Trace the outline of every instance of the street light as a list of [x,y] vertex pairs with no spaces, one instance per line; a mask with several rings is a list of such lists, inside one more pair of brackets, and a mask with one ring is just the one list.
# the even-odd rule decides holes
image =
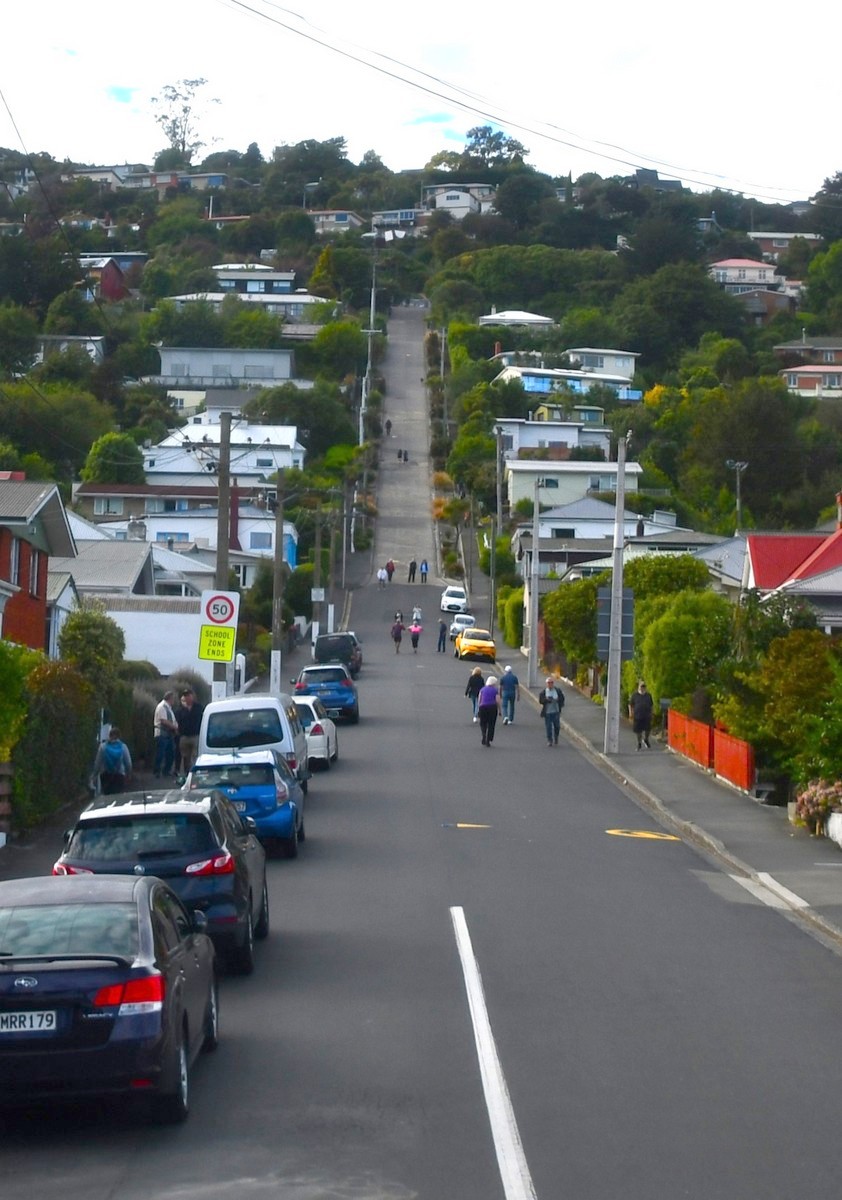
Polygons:
[[730,459],[725,464],[727,468],[735,472],[736,486],[736,519],[737,531],[739,531],[742,521],[741,488],[741,479],[742,473],[749,467],[749,462]]
[[307,199],[308,193],[316,189],[322,181],[320,180],[312,182],[305,183],[303,187],[303,195],[302,206],[305,210],[307,207]]

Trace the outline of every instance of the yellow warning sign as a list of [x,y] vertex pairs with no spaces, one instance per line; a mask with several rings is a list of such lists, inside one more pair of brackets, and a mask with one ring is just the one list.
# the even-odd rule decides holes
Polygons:
[[631,838],[655,840],[662,840],[681,841],[679,837],[665,833],[654,831],[638,830],[610,829],[605,832],[610,835]]
[[201,625],[198,655],[199,659],[223,662],[232,662],[235,656],[236,640],[236,628],[232,626]]

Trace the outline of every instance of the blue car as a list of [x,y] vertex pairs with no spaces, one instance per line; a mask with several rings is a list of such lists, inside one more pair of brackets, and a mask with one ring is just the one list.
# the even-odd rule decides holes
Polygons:
[[282,754],[269,749],[218,754],[204,754],[199,756],[184,784],[184,791],[216,789],[222,792],[242,816],[253,819],[259,839],[266,845],[279,847],[286,858],[297,858],[299,842],[305,841],[304,812],[305,798],[301,782],[293,773]]
[[360,713],[357,689],[349,669],[345,664],[339,662],[303,668],[296,680],[293,680],[296,695],[307,694],[318,696],[327,711],[327,715],[333,719],[344,719],[354,724],[359,722]]

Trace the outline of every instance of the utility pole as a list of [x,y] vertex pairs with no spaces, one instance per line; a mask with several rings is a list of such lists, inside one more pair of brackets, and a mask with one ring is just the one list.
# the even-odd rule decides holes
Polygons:
[[539,547],[540,525],[540,488],[543,480],[538,476],[534,481],[532,552],[530,576],[529,611],[529,638],[527,668],[527,687],[532,688],[536,685],[537,679],[538,654],[537,637],[539,613]]
[[619,746],[622,646],[622,618],[623,596],[624,502],[626,448],[632,434],[628,433],[618,439],[617,462],[617,479],[615,497],[615,519],[612,564],[611,601],[609,632],[608,675],[605,707],[604,754],[617,754]]
[[373,337],[376,332],[375,325],[376,301],[376,235],[372,232],[372,269],[369,320],[368,329],[364,331],[367,335],[367,360],[366,371],[362,385],[358,435],[359,444],[363,445],[366,439],[365,432],[365,418],[372,386],[373,362]]
[[[220,451],[218,471],[217,557],[216,562],[215,587],[220,591],[227,591],[229,587],[230,506],[230,446],[232,413],[224,410],[220,415]],[[224,698],[227,692],[228,664],[215,661],[213,669],[213,680],[212,693],[213,699]]]
[[282,656],[284,633],[283,617],[285,572],[284,559],[284,489],[285,473],[281,468],[277,474],[275,510],[275,526],[273,576],[272,635],[270,662],[270,692],[277,696],[282,690]]
[[327,597],[328,601],[329,627],[328,632],[333,632],[335,591],[336,530],[336,520],[337,510],[333,505],[330,510],[329,523],[329,557],[328,580],[328,590]]
[[735,471],[736,489],[736,532],[739,532],[742,522],[741,481],[742,474],[748,467],[748,462],[729,459],[726,462],[726,466],[730,469]]
[[496,487],[496,513],[492,525],[492,539],[490,560],[491,576],[491,606],[490,631],[493,637],[496,608],[497,546],[498,539],[502,536],[502,479],[501,464],[502,442],[502,430],[499,426],[495,426],[494,431],[496,440],[495,455]]
[[[314,559],[313,586],[314,591],[321,589],[321,501],[319,501],[316,508],[315,525]],[[312,637],[314,642],[320,630],[320,621],[322,609],[320,600],[314,600],[312,607],[313,612],[312,623]]]

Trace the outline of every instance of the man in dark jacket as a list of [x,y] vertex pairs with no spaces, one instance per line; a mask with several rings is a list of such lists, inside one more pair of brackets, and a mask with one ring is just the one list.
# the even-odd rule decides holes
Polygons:
[[632,694],[629,701],[629,715],[633,722],[633,727],[637,740],[637,751],[641,750],[644,743],[647,749],[651,748],[649,740],[653,714],[653,700],[651,694],[647,690],[645,682],[641,680],[638,685],[637,691]]
[[179,732],[180,772],[184,777],[188,774],[197,755],[199,736],[203,711],[203,707],[196,702],[192,689],[186,688],[181,694],[179,706],[175,714]]

